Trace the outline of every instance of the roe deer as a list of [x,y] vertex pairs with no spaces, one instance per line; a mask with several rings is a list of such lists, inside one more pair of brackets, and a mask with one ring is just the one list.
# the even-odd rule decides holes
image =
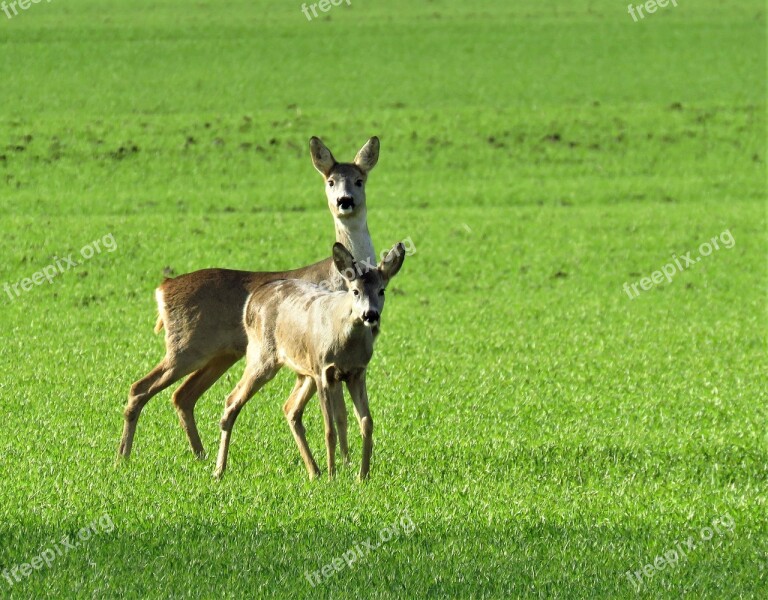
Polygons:
[[[131,386],[124,414],[124,426],[118,457],[129,458],[137,424],[142,409],[152,397],[185,376],[190,375],[173,393],[173,402],[193,452],[200,458],[205,454],[195,421],[194,408],[198,398],[246,353],[247,338],[243,323],[243,311],[249,295],[263,284],[278,279],[292,278],[315,282],[329,282],[332,289],[344,289],[344,280],[336,275],[333,260],[327,259],[295,270],[279,272],[254,272],[223,269],[204,269],[166,280],[155,290],[159,316],[154,332],[165,328],[165,357],[152,371]],[[311,158],[315,167],[325,179],[325,190],[329,208],[334,220],[337,241],[349,248],[357,261],[375,265],[376,256],[368,229],[365,187],[367,176],[377,163],[380,145],[377,137],[370,138],[357,154],[353,163],[338,163],[319,138],[313,136],[310,141]],[[315,391],[310,379],[298,378],[290,399],[306,403]],[[342,397],[336,416],[341,421],[347,419]],[[340,436],[341,453],[347,457],[346,439]]]
[[[227,399],[221,423],[222,433],[215,474],[219,478],[225,470],[232,428],[239,413],[247,401],[284,366],[288,366],[301,378],[310,379],[317,388],[324,420],[328,473],[330,478],[334,477],[336,436],[334,418],[336,407],[343,404],[341,381],[346,381],[351,396],[363,439],[362,461],[359,475],[362,480],[368,475],[372,450],[373,423],[368,404],[366,385],[366,368],[372,356],[384,305],[384,291],[387,284],[399,271],[406,256],[403,243],[396,244],[375,269],[364,269],[355,263],[353,255],[341,244],[336,243],[333,248],[333,260],[336,268],[347,284],[347,290],[332,292],[317,284],[294,279],[270,282],[252,293],[247,302],[243,318],[248,340],[246,364],[243,376]],[[285,414],[311,479],[319,475],[319,470],[307,444],[302,416],[308,397],[292,395],[284,406]]]

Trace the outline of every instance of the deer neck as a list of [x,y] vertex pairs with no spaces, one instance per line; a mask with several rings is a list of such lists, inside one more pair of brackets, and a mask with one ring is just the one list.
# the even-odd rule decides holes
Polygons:
[[362,262],[366,261],[370,264],[376,265],[376,255],[368,228],[366,215],[364,211],[362,213],[349,218],[335,220],[336,241],[344,245],[351,253],[357,262]]

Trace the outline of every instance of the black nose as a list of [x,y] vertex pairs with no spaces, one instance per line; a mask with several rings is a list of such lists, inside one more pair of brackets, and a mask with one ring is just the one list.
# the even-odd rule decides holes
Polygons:
[[337,199],[337,207],[341,209],[346,210],[354,207],[354,198],[347,196]]
[[369,323],[374,323],[379,321],[380,315],[378,311],[368,310],[363,315],[363,320]]

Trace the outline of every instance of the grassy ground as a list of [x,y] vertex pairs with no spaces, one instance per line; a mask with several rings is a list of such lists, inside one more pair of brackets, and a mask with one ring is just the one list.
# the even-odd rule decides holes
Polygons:
[[[308,23],[297,3],[137,1],[106,7],[94,0],[56,1],[0,18],[2,101],[0,116],[0,286],[17,282],[97,240],[116,245],[18,296],[3,288],[0,318],[0,567],[1,597],[459,597],[757,597],[768,588],[766,385],[766,56],[764,3],[706,0],[667,7],[635,24],[622,3],[555,2],[351,1]],[[208,266],[259,269],[299,266],[326,256],[334,237],[319,178],[312,168],[305,143],[316,134],[346,160],[374,133],[382,138],[382,156],[369,181],[369,224],[378,250],[409,236],[417,248],[394,283],[369,378],[376,429],[372,478],[356,483],[360,441],[353,438],[353,465],[334,480],[309,483],[280,408],[293,382],[285,372],[252,401],[239,420],[224,481],[212,480],[212,460],[195,461],[165,392],[144,409],[130,465],[113,468],[127,389],[162,357],[152,293],[167,266],[179,273]],[[239,364],[200,400],[197,412],[205,447],[215,451],[222,401],[243,370]],[[631,300],[625,289],[689,252],[694,264]],[[319,456],[323,446],[319,409],[313,400],[306,419],[310,445]],[[714,237],[722,247],[703,257],[699,247]],[[625,575],[668,556],[637,579]],[[90,539],[77,538],[93,522]]]

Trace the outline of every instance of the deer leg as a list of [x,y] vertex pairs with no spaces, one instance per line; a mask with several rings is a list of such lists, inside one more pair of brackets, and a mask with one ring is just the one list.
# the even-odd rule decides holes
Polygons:
[[167,356],[147,375],[133,384],[130,389],[128,402],[124,411],[124,427],[119,450],[119,456],[126,459],[130,457],[133,440],[138,420],[142,409],[152,397],[169,386],[182,377],[194,370],[194,365],[181,363],[177,360],[171,358]]
[[329,478],[332,479],[335,475],[335,459],[336,433],[334,425],[334,407],[336,404],[336,396],[342,392],[340,383],[333,381],[321,381],[318,385],[318,393],[324,422],[328,472]]
[[299,376],[291,393],[283,407],[283,411],[308,472],[310,479],[318,477],[320,472],[307,443],[302,419],[305,406],[316,390],[315,382],[311,377]]
[[223,415],[220,424],[222,432],[214,477],[221,478],[226,468],[227,458],[232,429],[239,413],[248,400],[265,384],[274,377],[278,369],[274,364],[262,364],[258,362],[247,365],[243,376],[227,399]]
[[347,433],[348,429],[347,422],[347,409],[344,400],[343,392],[340,388],[340,393],[335,396],[334,410],[334,414],[338,435],[340,451],[344,465],[350,464],[350,459],[348,445],[348,438]]
[[197,400],[240,358],[237,356],[227,355],[214,358],[203,368],[196,371],[186,379],[173,395],[173,402],[179,417],[180,423],[188,438],[193,453],[199,458],[204,458],[205,452],[197,428],[194,414],[194,410]]
[[354,404],[355,413],[359,422],[363,443],[361,466],[359,477],[361,480],[367,478],[370,468],[370,464],[372,452],[372,443],[373,421],[370,413],[365,376],[365,370],[361,374],[352,376],[348,381],[348,388]]

